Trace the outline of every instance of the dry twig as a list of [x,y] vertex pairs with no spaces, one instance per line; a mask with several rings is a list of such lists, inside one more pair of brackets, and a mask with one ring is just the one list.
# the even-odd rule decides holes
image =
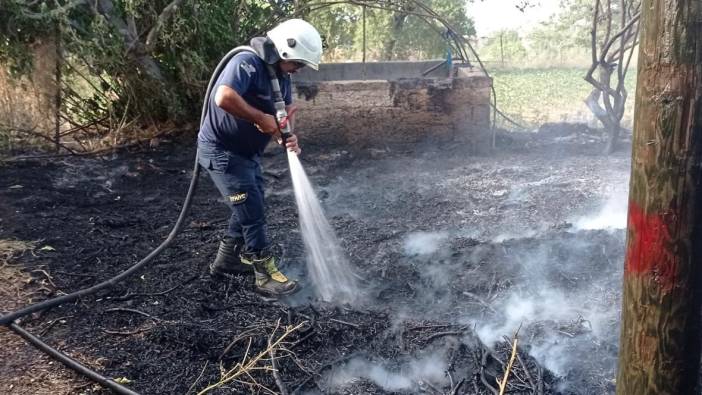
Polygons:
[[358,329],[361,327],[357,324],[352,323],[332,318],[328,320],[332,322],[333,322],[350,326],[355,328]]
[[195,387],[199,381],[202,377],[209,363],[209,361],[206,361],[204,366],[199,375],[193,383],[189,388],[185,395],[188,395]]
[[280,320],[277,320],[276,327],[273,332],[268,338],[268,347],[270,351],[272,370],[272,374],[277,385],[280,391],[280,395],[288,395],[288,392],[279,372],[276,360],[276,348],[271,346],[274,337],[278,328]]
[[509,374],[512,368],[515,359],[517,354],[517,350],[518,336],[519,328],[513,337],[512,346],[512,353],[504,373],[503,378],[501,382],[498,381],[499,389],[499,395],[503,395],[505,391],[507,385]]
[[[230,369],[225,371],[224,369],[221,377],[219,381],[209,385],[198,393],[198,395],[204,394],[212,390],[232,382],[238,382],[255,386],[272,392],[255,381],[251,374],[252,372],[261,370],[264,371],[271,371],[272,367],[265,365],[260,367],[259,363],[264,359],[266,355],[270,355],[272,351],[279,347],[285,338],[302,327],[305,323],[305,321],[293,327],[291,326],[286,327],[284,333],[274,341],[270,342],[267,348],[250,359],[249,354],[251,342],[251,338],[249,338],[249,344],[241,362],[237,363]],[[246,382],[242,381],[241,378],[247,378],[252,381]]]
[[160,319],[153,316],[147,313],[143,312],[139,310],[127,308],[113,308],[105,310],[105,312],[128,312],[138,314],[154,320],[157,321],[161,321]]
[[524,362],[518,352],[517,355],[517,359],[524,371],[527,379],[531,387],[532,391],[536,391],[536,387],[530,374],[527,366]]

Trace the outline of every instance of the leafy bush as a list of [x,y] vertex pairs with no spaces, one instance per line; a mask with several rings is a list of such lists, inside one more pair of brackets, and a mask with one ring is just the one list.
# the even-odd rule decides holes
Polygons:
[[199,113],[201,98],[207,79],[222,55],[235,46],[243,44],[257,32],[264,31],[291,8],[284,2],[275,9],[269,2],[234,0],[209,1],[205,0],[102,0],[86,2],[63,0],[54,2],[15,0],[1,0],[3,11],[0,15],[0,61],[15,75],[27,74],[32,68],[29,46],[39,40],[54,40],[60,42],[63,54],[62,69],[63,113],[77,124],[107,117],[117,121],[126,117],[148,123],[169,120],[180,122],[195,119]]

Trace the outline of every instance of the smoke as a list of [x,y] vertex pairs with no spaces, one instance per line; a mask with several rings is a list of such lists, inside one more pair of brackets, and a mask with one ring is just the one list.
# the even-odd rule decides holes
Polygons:
[[403,248],[405,255],[409,256],[420,255],[428,255],[437,252],[442,245],[447,241],[448,236],[448,232],[415,232],[407,235],[404,241]]
[[[612,378],[616,355],[626,219],[626,186],[630,167],[627,159],[614,157],[594,163],[589,155],[569,158],[501,157],[491,161],[448,157],[444,151],[435,156],[428,155],[409,159],[386,156],[350,168],[326,185],[328,193],[325,207],[332,207],[341,215],[354,217],[353,224],[369,231],[347,238],[364,246],[353,254],[353,259],[366,273],[376,305],[399,319],[392,323],[392,330],[402,325],[402,320],[431,320],[469,325],[488,347],[510,336],[521,326],[520,337],[522,349],[555,374],[561,376],[573,393],[587,393],[596,380]],[[416,391],[407,373],[412,371],[408,360],[379,362],[375,361],[357,360],[337,372],[336,385],[362,380],[372,381],[400,393]],[[591,211],[593,196],[607,196]],[[521,159],[536,159],[521,166],[509,166]]]
[[596,229],[625,229],[627,225],[628,191],[623,192],[615,194],[609,197],[600,210],[596,214],[582,217],[573,222],[577,229],[591,230]]
[[423,382],[428,382],[438,387],[445,386],[448,382],[446,375],[447,365],[442,352],[437,352],[433,350],[432,354],[415,359],[404,358],[398,361],[387,361],[380,363],[375,363],[364,358],[354,358],[344,365],[331,370],[327,375],[324,380],[329,390],[339,390],[351,385],[360,380],[367,380],[387,391],[407,393],[418,391]]
[[540,240],[504,242],[503,246],[512,262],[505,262],[500,272],[516,271],[510,288],[492,300],[490,307],[496,312],[489,320],[476,320],[470,317],[464,321],[475,326],[478,337],[489,346],[493,346],[505,336],[510,337],[521,327],[520,337],[528,339],[528,352],[542,365],[557,375],[564,377],[574,370],[590,368],[583,366],[582,355],[590,355],[601,364],[598,369],[614,367],[605,365],[605,360],[611,361],[611,352],[602,348],[600,344],[615,344],[618,335],[619,295],[621,272],[620,260],[609,259],[611,255],[616,258],[622,253],[621,247],[613,248],[623,242],[624,232],[619,231],[613,239],[610,233],[599,231],[581,231],[574,235],[566,233],[545,234]]
[[[584,334],[601,339],[610,339],[619,314],[604,300],[598,300],[592,297],[597,289],[588,289],[583,292],[572,294],[552,289],[543,288],[531,294],[512,293],[496,304],[495,309],[503,314],[502,318],[490,323],[477,326],[476,334],[486,345],[493,345],[505,336],[510,337],[522,326],[520,337],[530,337],[530,354],[557,375],[565,375],[570,367],[575,366],[580,354],[564,351],[578,348],[580,339],[575,338]],[[529,336],[535,333],[539,336]]]
[[552,320],[556,320],[560,319],[568,314],[575,313],[562,294],[552,290],[542,289],[535,295],[523,295],[515,293],[508,295],[506,299],[499,303],[499,308],[504,314],[504,319],[499,321],[481,326],[477,327],[477,334],[482,341],[487,344],[493,344],[500,340],[502,336],[514,334],[521,324],[537,321]]
[[537,235],[536,230],[528,229],[523,231],[513,232],[501,233],[494,237],[492,241],[496,243],[501,243],[506,240],[522,238],[528,238]]

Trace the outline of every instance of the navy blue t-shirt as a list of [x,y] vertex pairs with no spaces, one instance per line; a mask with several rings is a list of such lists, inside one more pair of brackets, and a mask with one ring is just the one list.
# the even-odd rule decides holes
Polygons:
[[[228,86],[237,92],[247,103],[255,108],[271,115],[275,114],[274,104],[271,85],[268,72],[262,59],[252,52],[244,51],[234,56],[223,69],[213,88],[208,101],[205,118],[198,135],[198,140],[207,143],[212,143],[236,154],[249,158],[261,154],[272,137],[259,131],[253,123],[236,117],[216,105],[215,98],[217,88],[222,85]],[[292,101],[290,76],[278,72],[278,78],[285,103],[289,105]]]

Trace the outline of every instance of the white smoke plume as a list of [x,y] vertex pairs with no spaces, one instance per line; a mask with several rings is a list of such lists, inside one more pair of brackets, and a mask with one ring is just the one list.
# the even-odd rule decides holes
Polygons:
[[[540,364],[559,376],[566,376],[572,368],[582,365],[581,356],[595,344],[614,344],[618,335],[619,297],[621,262],[608,259],[606,250],[588,237],[588,231],[581,231],[582,237],[566,237],[562,240],[551,240],[536,248],[527,250],[517,248],[517,244],[508,245],[514,261],[505,263],[503,270],[513,267],[517,272],[509,290],[491,301],[490,306],[496,313],[489,321],[469,318],[464,322],[475,325],[478,337],[490,347],[505,337],[510,337],[521,327],[521,336],[528,339],[525,344],[529,344],[529,352]],[[592,266],[592,259],[601,263],[597,266]]]
[[416,391],[422,382],[429,382],[437,386],[442,386],[449,383],[445,373],[447,366],[442,353],[434,353],[417,359],[409,359],[395,362],[375,363],[362,358],[354,358],[347,363],[330,371],[327,376],[325,381],[330,390],[337,390],[353,384],[359,380],[368,380],[387,391],[410,393]]
[[574,224],[577,229],[589,230],[600,229],[622,229],[626,228],[627,224],[628,196],[628,191],[615,194],[609,197],[602,207],[597,213],[577,219]]
[[404,253],[409,256],[420,255],[428,255],[436,252],[447,240],[448,236],[448,232],[415,232],[407,235],[404,241],[403,247],[404,249]]

